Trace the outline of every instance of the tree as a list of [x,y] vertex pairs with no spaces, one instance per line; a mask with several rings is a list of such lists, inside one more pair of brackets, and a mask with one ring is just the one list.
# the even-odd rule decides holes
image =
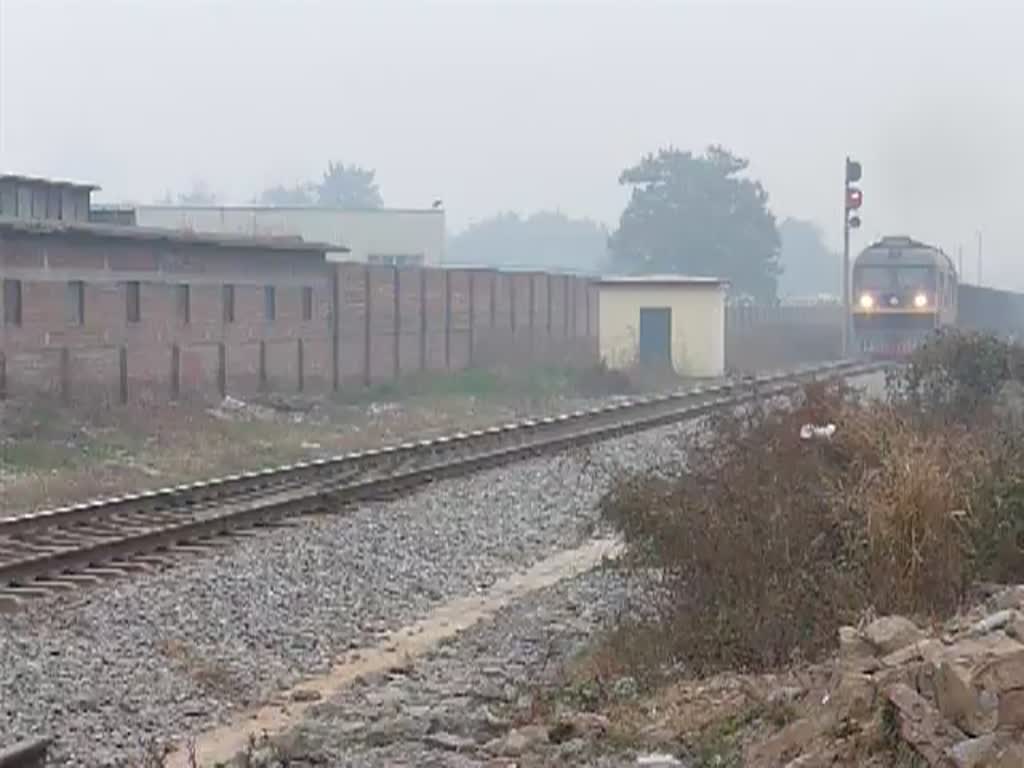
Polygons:
[[781,265],[783,270],[779,279],[780,295],[792,297],[809,297],[821,294],[838,295],[841,270],[840,257],[825,246],[822,230],[813,222],[789,218],[782,222],[779,227],[781,239]]
[[263,191],[256,200],[258,204],[270,206],[286,206],[311,205],[316,202],[317,191],[316,186],[308,182],[289,187],[282,185],[276,185]]
[[454,263],[502,267],[554,268],[576,271],[597,271],[603,267],[607,258],[608,232],[603,225],[588,219],[572,219],[560,212],[542,211],[526,217],[514,212],[502,213],[471,225],[467,229],[450,239],[447,249],[447,260]]
[[254,200],[257,204],[271,206],[317,205],[342,208],[380,208],[383,203],[375,178],[375,170],[367,170],[355,165],[346,166],[342,163],[330,162],[319,183],[303,182],[290,187],[279,183],[266,189]]
[[355,165],[347,166],[341,163],[330,162],[318,188],[318,204],[326,206],[349,208],[379,208],[384,204],[376,183],[374,170],[366,170]]
[[749,162],[716,145],[699,155],[670,148],[644,156],[638,164],[622,172],[619,183],[632,187],[630,200],[609,243],[616,268],[635,274],[669,273],[728,278],[733,294],[748,294],[761,301],[775,300],[780,240],[773,215],[767,207],[768,195],[760,183],[741,176]]
[[207,206],[216,205],[217,197],[209,188],[208,184],[201,179],[193,181],[191,191],[187,193],[179,193],[175,196],[170,189],[166,189],[163,195],[154,201],[159,205]]
[[206,182],[202,180],[193,181],[192,187],[190,192],[177,195],[177,201],[179,205],[192,206],[211,206],[216,204],[217,200],[216,196],[209,188]]

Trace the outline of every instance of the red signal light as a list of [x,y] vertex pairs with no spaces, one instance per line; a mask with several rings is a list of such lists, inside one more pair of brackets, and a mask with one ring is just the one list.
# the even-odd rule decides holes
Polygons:
[[861,207],[863,200],[863,196],[861,190],[857,188],[852,187],[848,189],[846,206],[848,210],[855,210]]

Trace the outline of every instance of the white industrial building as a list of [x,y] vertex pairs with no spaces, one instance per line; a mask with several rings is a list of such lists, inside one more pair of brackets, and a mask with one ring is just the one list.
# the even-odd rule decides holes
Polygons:
[[443,209],[348,209],[312,207],[132,205],[134,222],[125,221],[125,208],[95,206],[94,219],[106,218],[143,227],[172,229],[205,233],[266,237],[299,237],[304,240],[339,246],[339,251],[328,251],[327,259],[394,265],[441,265],[445,244],[445,219]]

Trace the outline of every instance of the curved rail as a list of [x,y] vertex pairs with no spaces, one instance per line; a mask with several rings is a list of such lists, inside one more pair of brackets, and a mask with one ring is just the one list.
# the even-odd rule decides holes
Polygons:
[[739,405],[755,397],[785,394],[811,377],[863,375],[884,368],[882,363],[841,362],[756,377],[742,382],[712,385],[601,406],[552,417],[525,420],[492,428],[350,454],[18,516],[0,520],[0,590],[14,591],[31,585],[33,579],[62,574],[164,550],[295,515],[398,492],[426,482],[577,445],[581,445],[692,418],[720,408]]

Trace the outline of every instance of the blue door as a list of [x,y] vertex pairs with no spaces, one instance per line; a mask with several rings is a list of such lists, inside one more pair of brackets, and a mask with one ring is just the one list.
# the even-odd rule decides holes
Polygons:
[[638,351],[639,362],[644,366],[661,367],[671,365],[671,308],[640,308],[640,325]]

